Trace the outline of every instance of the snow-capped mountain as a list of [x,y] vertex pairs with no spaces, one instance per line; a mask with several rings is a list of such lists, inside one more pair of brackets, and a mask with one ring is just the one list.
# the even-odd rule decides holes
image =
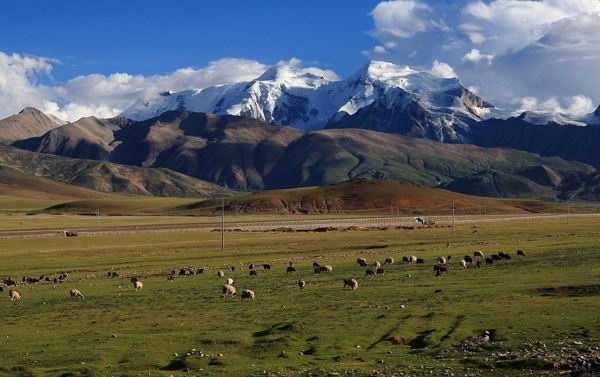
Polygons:
[[[296,68],[283,65],[275,66],[253,81],[211,87],[198,90],[188,90],[176,93],[164,92],[137,102],[119,115],[134,120],[146,120],[157,116],[169,110],[185,110],[223,115],[236,115],[294,127],[300,129],[347,128],[362,128],[429,138],[439,141],[469,142],[466,136],[471,125],[479,121],[493,109],[491,105],[464,88],[456,78],[445,79],[387,62],[372,61],[345,80],[335,81],[303,72]],[[378,114],[377,120],[372,117],[374,112]]]
[[540,112],[530,111],[526,111],[516,118],[527,122],[536,125],[546,125],[550,123],[561,125],[568,125],[585,126],[588,124],[584,122],[575,121],[571,119],[558,115]]

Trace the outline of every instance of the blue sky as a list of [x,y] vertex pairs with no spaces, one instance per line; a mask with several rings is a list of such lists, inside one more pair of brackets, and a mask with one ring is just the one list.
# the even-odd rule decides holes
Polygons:
[[84,116],[110,117],[117,115],[142,95],[167,89],[178,91],[254,79],[272,65],[287,64],[309,69],[334,79],[346,78],[372,59],[388,61],[445,77],[458,77],[463,85],[497,106],[518,111],[527,109],[559,113],[574,117],[582,116],[600,106],[600,37],[600,0],[324,0],[282,1],[213,0],[147,1],[131,0],[47,1],[3,1],[0,13],[0,118],[4,118],[30,106],[72,121]]
[[53,65],[52,77],[60,82],[82,75],[98,73],[106,75],[118,72],[147,75],[162,74],[188,67],[206,67],[209,62],[228,57],[250,59],[268,65],[296,57],[308,63],[335,70],[342,76],[348,76],[369,60],[361,54],[361,50],[370,48],[375,41],[367,33],[374,26],[369,14],[379,1],[303,0],[299,1],[263,0],[259,1],[231,0],[206,1],[198,0],[174,1],[105,0],[101,1],[20,1],[3,2],[0,14],[0,51],[51,58],[61,62]]

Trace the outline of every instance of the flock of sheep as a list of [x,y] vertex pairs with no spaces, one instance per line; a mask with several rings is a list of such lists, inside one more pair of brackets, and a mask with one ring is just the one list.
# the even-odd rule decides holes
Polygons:
[[[512,259],[509,254],[501,252],[487,257],[479,250],[475,250],[472,257],[466,254],[459,262],[462,269],[466,269],[469,264],[475,264],[477,268],[490,265],[499,260]],[[447,264],[452,261],[452,256],[436,257],[437,264],[433,265],[434,276],[439,277],[448,272]],[[226,282],[221,288],[222,298],[233,297],[237,296],[235,284],[232,278],[227,278]],[[378,261],[373,263],[374,270],[369,269],[365,270],[365,276],[382,275],[386,272]],[[315,274],[334,272],[332,265],[320,265],[315,261],[312,268]],[[345,278],[343,282],[343,288],[347,287],[353,290],[358,289],[358,281],[354,278]],[[255,301],[255,292],[249,289],[243,289],[241,293],[241,300]],[[424,258],[419,258],[415,256],[405,257],[401,258],[404,263],[417,264],[425,264]],[[132,277],[130,281],[136,292],[142,290],[144,284],[136,277]],[[10,289],[8,293],[11,301],[20,300],[21,296],[20,292],[15,289]],[[70,299],[84,299],[84,296],[78,289],[70,289]],[[192,267],[180,268],[179,276],[194,275],[194,271]],[[46,281],[48,278],[32,279],[23,276],[23,283]],[[4,286],[15,286],[18,284],[12,278],[3,279]],[[359,257],[356,262],[360,266],[368,268],[369,264],[365,258]],[[249,273],[251,277],[258,277],[254,264],[249,264]],[[285,272],[292,273],[297,271],[291,261]],[[300,289],[304,289],[306,285],[306,280],[300,279],[297,284]],[[395,263],[394,259],[390,257],[385,259],[384,265],[391,265]],[[174,282],[175,269],[167,277],[167,282]],[[525,258],[524,251],[517,250],[517,258]],[[217,278],[223,278],[225,274],[222,270],[217,270]],[[262,263],[263,270],[271,270],[271,265]],[[108,272],[108,277],[118,277],[120,274]],[[201,268],[196,271],[196,275],[203,274],[205,269]],[[69,274],[61,274],[60,282],[67,278]],[[230,266],[230,270],[235,272],[235,266]],[[57,279],[49,280],[57,283]],[[5,291],[1,285],[0,291]]]

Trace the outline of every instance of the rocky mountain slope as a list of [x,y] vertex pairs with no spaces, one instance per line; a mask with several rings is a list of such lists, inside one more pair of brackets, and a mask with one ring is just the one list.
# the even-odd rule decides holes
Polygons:
[[[48,155],[94,158],[99,160],[145,168],[163,168],[218,185],[243,190],[263,190],[324,185],[361,177],[382,178],[436,187],[489,171],[502,173],[527,182],[529,196],[550,199],[563,195],[561,183],[571,172],[578,172],[583,186],[596,170],[589,165],[507,149],[478,147],[473,145],[439,143],[428,140],[357,129],[334,129],[305,131],[242,117],[175,111],[169,111],[156,118],[138,122],[119,117],[108,119],[87,118],[53,129],[42,136],[16,142],[15,145]],[[525,173],[541,167],[552,171],[554,181],[534,180]],[[511,190],[488,191],[493,195],[515,197],[520,186],[513,185]],[[136,176],[130,172],[122,176]],[[458,184],[454,189],[460,191]]]
[[[178,173],[165,169],[142,168],[128,165],[115,164],[110,162],[67,158],[48,154],[33,153],[13,147],[0,144],[0,194],[18,196],[24,191],[30,190],[40,192],[47,192],[49,196],[90,197],[98,196],[98,192],[131,194],[147,196],[181,197],[194,198],[206,198],[232,195],[236,193],[231,190]],[[93,196],[90,192],[84,193],[73,188],[77,187],[97,191]],[[59,187],[56,182],[65,185]]]
[[39,136],[41,136],[47,132],[66,123],[48,115],[34,108],[25,108],[19,113],[4,119],[0,120],[0,143],[5,144],[10,144],[17,141]]

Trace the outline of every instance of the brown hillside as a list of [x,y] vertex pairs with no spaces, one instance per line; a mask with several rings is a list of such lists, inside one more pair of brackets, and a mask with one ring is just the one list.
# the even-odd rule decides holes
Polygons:
[[16,141],[22,140],[34,137],[39,137],[51,130],[60,126],[60,124],[54,119],[34,108],[26,108],[18,114],[13,115],[5,119],[0,120],[0,143],[6,144],[10,144]]
[[[425,186],[386,180],[363,179],[347,181],[325,186],[259,192],[227,198],[226,211],[239,214],[277,214],[284,215],[289,213],[306,214],[339,214],[410,215],[428,214],[451,215],[454,207],[455,214],[479,214],[485,209],[486,213],[533,213],[546,211],[547,205],[543,202],[532,200],[511,200],[471,196]],[[211,200],[197,203],[187,209],[203,212],[218,213],[221,207],[221,200]]]

